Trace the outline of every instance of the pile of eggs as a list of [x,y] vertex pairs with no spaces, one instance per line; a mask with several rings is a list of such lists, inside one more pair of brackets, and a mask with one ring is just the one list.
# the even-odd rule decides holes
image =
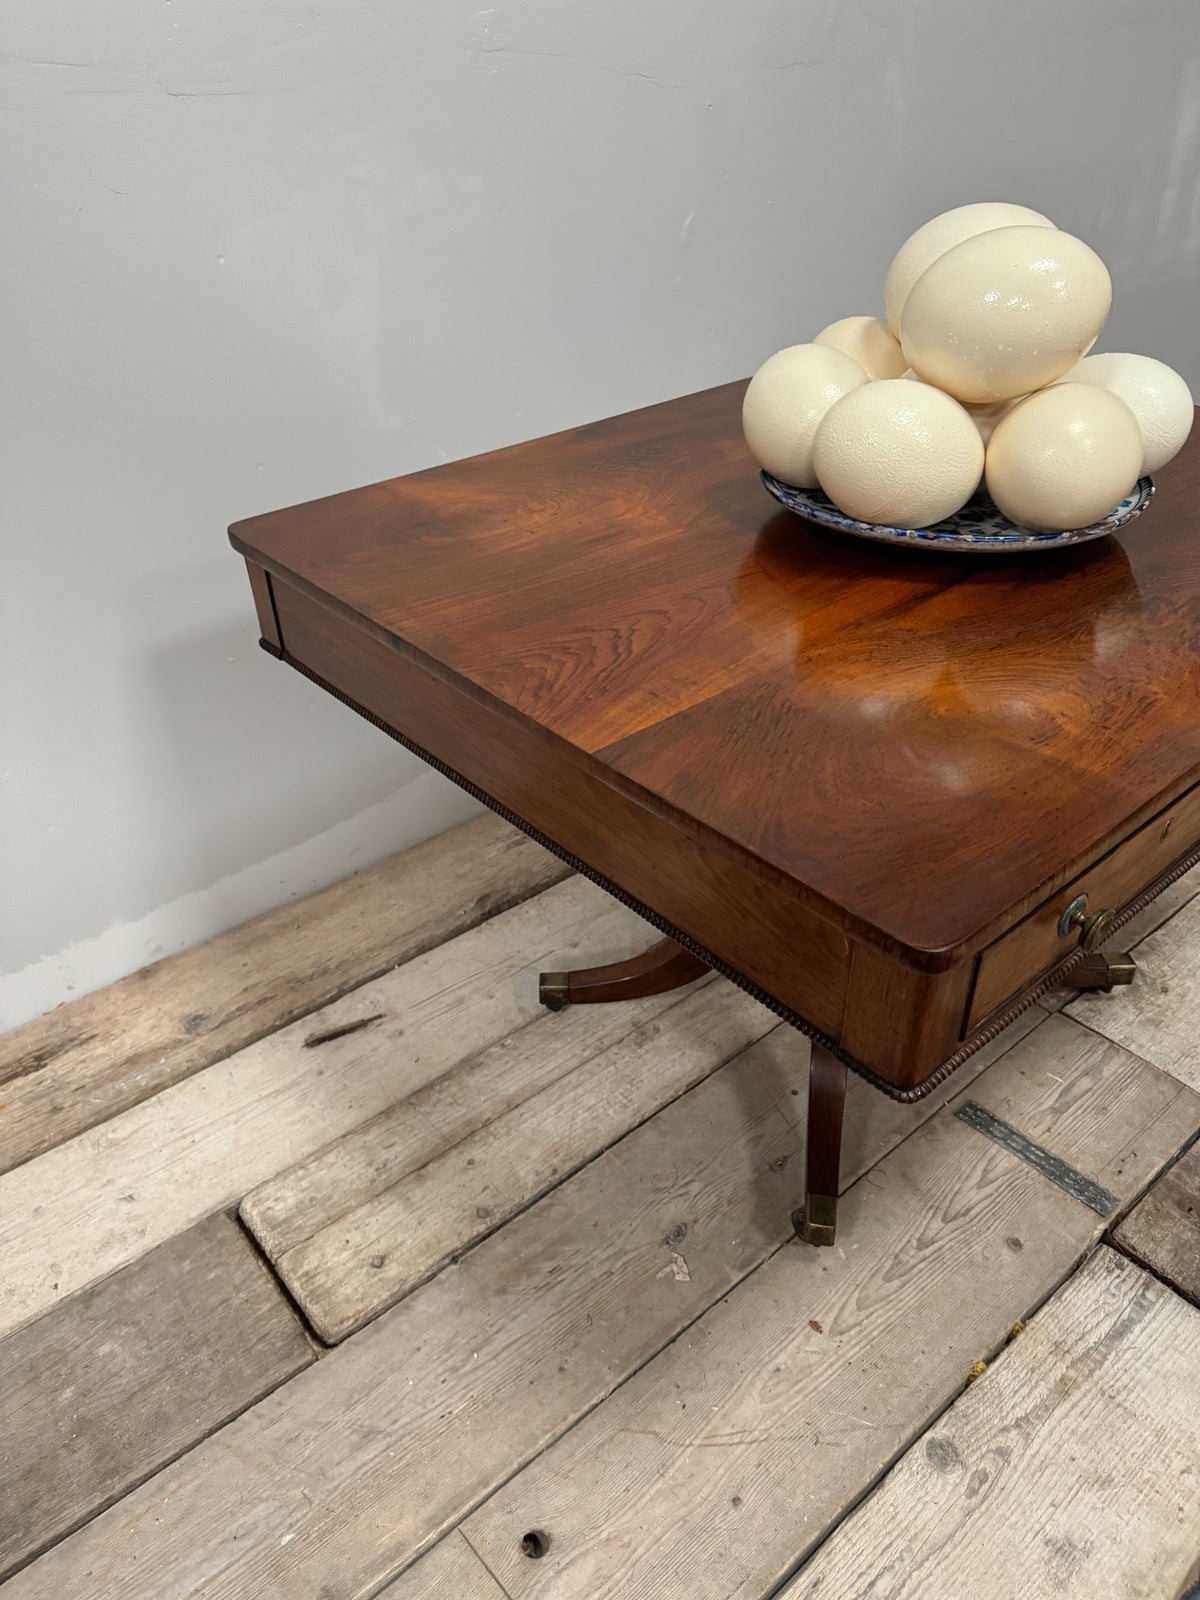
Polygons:
[[930,527],[959,509],[982,486],[1013,524],[1043,532],[1083,528],[1104,518],[1131,492],[1140,476],[1157,471],[1181,449],[1193,421],[1192,398],[1182,377],[1158,360],[1134,354],[1089,354],[1112,304],[1110,276],[1096,252],[1037,212],[1012,204],[982,202],[936,216],[910,237],[893,260],[884,288],[885,319],[852,315],[825,328],[810,342],[778,351],[755,374],[744,397],[743,422],[746,441],[760,466],[787,485],[821,489],[844,514],[865,522],[912,529]]

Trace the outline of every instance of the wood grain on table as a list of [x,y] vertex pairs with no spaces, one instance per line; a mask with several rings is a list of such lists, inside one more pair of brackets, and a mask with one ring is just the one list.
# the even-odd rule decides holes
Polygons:
[[887,937],[916,960],[963,946],[1004,919],[1015,920],[1073,871],[1200,778],[1200,431],[1160,476],[1152,507],[1114,538],[1034,557],[976,557],[879,546],[831,534],[779,510],[764,492],[740,434],[738,383],[539,440],[238,523],[230,534],[237,549],[450,684],[563,741],[604,771],[803,890],[834,921],[870,938]]

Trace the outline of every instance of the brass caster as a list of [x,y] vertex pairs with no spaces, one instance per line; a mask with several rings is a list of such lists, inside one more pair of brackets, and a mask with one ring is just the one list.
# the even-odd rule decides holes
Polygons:
[[1132,954],[1115,952],[1094,952],[1086,955],[1080,963],[1063,977],[1062,987],[1079,991],[1096,991],[1111,993],[1114,987],[1132,984],[1136,975],[1136,964]]
[[835,1243],[837,1216],[837,1197],[811,1194],[806,1197],[806,1205],[792,1213],[792,1223],[798,1237],[804,1242],[821,1247],[831,1246]]
[[1136,974],[1136,965],[1132,954],[1111,952],[1107,954],[1110,983],[1115,986],[1129,985],[1133,982]]
[[539,1002],[548,1009],[556,1012],[565,1009],[570,1003],[568,987],[569,975],[565,972],[546,972],[539,974],[538,987]]

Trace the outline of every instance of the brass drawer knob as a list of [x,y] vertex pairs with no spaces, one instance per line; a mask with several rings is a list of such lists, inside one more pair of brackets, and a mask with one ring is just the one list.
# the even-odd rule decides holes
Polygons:
[[1092,952],[1098,949],[1111,935],[1116,918],[1116,910],[1109,908],[1103,908],[1089,914],[1087,910],[1088,900],[1085,894],[1074,899],[1067,907],[1059,921],[1058,930],[1060,937],[1067,937],[1077,927],[1080,933],[1079,944],[1085,951]]

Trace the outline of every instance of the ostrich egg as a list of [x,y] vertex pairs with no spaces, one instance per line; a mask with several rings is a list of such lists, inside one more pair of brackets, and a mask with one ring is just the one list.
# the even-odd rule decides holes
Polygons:
[[1117,396],[1133,412],[1142,433],[1144,452],[1142,473],[1153,473],[1173,459],[1187,439],[1194,419],[1192,396],[1183,378],[1166,364],[1149,357],[1128,353],[1108,353],[1088,356],[1068,371],[1060,381],[1093,384]]
[[1029,394],[1061,377],[1087,352],[1105,322],[1111,302],[1111,281],[1103,262],[1085,243],[1066,233],[1041,227],[1015,226],[991,230],[962,242],[938,258],[919,278],[906,300],[901,323],[901,344],[910,365],[918,375],[967,403],[991,402]]
[[855,360],[840,350],[817,344],[791,346],[774,354],[753,376],[744,397],[742,419],[747,444],[758,464],[781,481],[799,487],[814,487],[817,481],[812,464],[812,444],[819,422],[834,403],[849,392],[869,382],[866,371]]
[[906,298],[919,277],[941,255],[966,239],[993,229],[1015,225],[1054,226],[1051,221],[1039,213],[1023,206],[1001,202],[984,202],[962,206],[943,213],[929,221],[908,238],[895,257],[888,272],[884,292],[885,318],[892,333],[899,338],[901,312]]
[[986,454],[986,488],[1001,512],[1015,524],[1041,531],[1060,531],[1090,526],[1110,513],[1133,488],[1141,472],[1143,449],[1141,432],[1132,410],[1113,394],[1092,384],[1057,383],[1016,403],[996,424]]
[[984,465],[984,449],[977,427],[961,405],[937,388],[899,378],[861,386],[842,397],[826,414],[815,434],[813,462],[820,486],[841,511],[863,521],[907,528],[922,528],[937,522],[959,509],[977,488]]
[[863,315],[844,318],[828,326],[815,336],[813,343],[840,350],[855,359],[872,381],[902,377],[907,364],[898,341],[882,319]]

